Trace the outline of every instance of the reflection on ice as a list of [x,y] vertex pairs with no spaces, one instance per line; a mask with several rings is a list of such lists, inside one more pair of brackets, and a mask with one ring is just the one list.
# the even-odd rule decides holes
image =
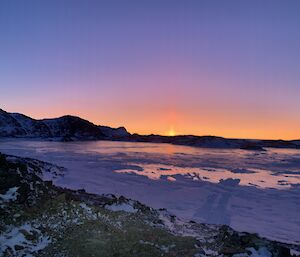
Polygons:
[[[275,188],[282,189],[291,187],[291,184],[296,184],[300,182],[300,175],[298,174],[291,176],[286,176],[284,173],[279,175],[274,175],[271,171],[259,169],[253,169],[249,170],[243,169],[232,169],[231,171],[227,169],[215,168],[214,169],[208,168],[202,168],[180,167],[170,165],[154,164],[140,164],[141,169],[119,169],[114,171],[121,173],[134,173],[140,175],[142,175],[155,180],[159,179],[163,176],[165,176],[171,181],[176,181],[175,175],[181,175],[187,178],[191,178],[195,181],[199,180],[203,180],[214,183],[218,183],[222,180],[231,179],[238,179],[240,185],[247,186],[256,186],[262,188]],[[131,165],[137,165],[132,163]]]
[[116,142],[101,141],[95,142],[53,142],[21,140],[0,140],[0,151],[4,153],[34,158],[50,162],[67,168],[65,176],[54,181],[57,185],[76,189],[83,188],[92,193],[110,193],[124,196],[135,199],[155,208],[165,208],[182,218],[207,223],[227,224],[240,231],[255,232],[265,237],[279,241],[300,244],[300,150],[278,149],[269,149],[265,152],[225,149],[205,149],[163,144]]

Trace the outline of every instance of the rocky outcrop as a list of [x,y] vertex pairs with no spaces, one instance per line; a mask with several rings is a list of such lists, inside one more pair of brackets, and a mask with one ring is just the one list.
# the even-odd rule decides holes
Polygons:
[[99,126],[100,131],[104,134],[107,138],[108,139],[114,140],[119,139],[129,138],[130,137],[130,133],[128,133],[125,127],[113,128],[106,126]]
[[264,239],[254,234],[236,232],[227,226],[200,224],[192,221],[188,222],[179,219],[164,209],[156,210],[146,206],[138,202],[121,196],[88,194],[83,189],[78,191],[57,187],[44,179],[46,172],[48,179],[52,176],[63,176],[63,168],[36,160],[0,154],[0,256],[63,256],[115,256],[202,256],[227,256],[238,257],[263,256],[288,257],[298,253],[298,246],[282,244]]
[[88,121],[75,116],[71,116],[69,115],[58,118],[50,119],[36,120],[22,114],[16,113],[9,113],[2,110],[0,112],[0,137],[10,137],[33,138],[39,138],[59,140],[65,141],[78,140],[93,140],[106,139],[107,137],[101,130],[98,126]]
[[149,135],[142,135],[134,134],[129,138],[134,141],[145,142],[164,143],[168,143],[178,145],[183,145],[197,147],[209,148],[230,149],[258,150],[263,151],[264,145],[258,140],[252,141],[254,140],[236,139],[229,139],[221,137],[211,136],[197,136],[189,135],[171,136]]
[[171,136],[130,134],[124,127],[114,128],[106,126],[98,126],[88,121],[78,117],[69,115],[57,118],[49,119],[36,120],[22,114],[16,113],[9,113],[0,109],[0,137],[40,138],[50,140],[70,141],[79,140],[114,140],[136,142],[167,143],[172,144],[207,148],[242,149],[247,150],[264,151],[265,147],[300,149],[300,140],[293,140],[289,141],[281,140],[260,140],[238,139],[231,139],[213,136],[199,136],[189,135]]
[[71,116],[67,115],[69,116],[64,116],[59,118],[51,119],[47,119],[41,120],[48,128],[50,131],[50,136],[54,138],[67,138],[80,140],[84,140],[103,139],[105,136],[99,129],[96,125],[88,121],[75,116]]

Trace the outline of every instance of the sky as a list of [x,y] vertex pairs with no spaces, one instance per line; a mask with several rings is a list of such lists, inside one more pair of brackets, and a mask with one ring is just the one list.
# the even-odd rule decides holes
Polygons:
[[110,0],[63,0],[26,1],[4,0],[0,2],[0,108],[10,112],[20,112],[35,118],[50,118],[68,114],[80,116],[97,124],[115,127],[125,126],[130,133],[173,135],[181,134],[214,135],[235,138],[300,139],[300,1],[294,0],[227,0],[196,0],[159,0]]

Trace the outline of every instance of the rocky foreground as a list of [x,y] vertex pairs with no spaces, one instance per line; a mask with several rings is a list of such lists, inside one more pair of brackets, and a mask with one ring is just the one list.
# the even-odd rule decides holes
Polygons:
[[274,242],[261,238],[254,234],[239,233],[226,226],[199,224],[192,221],[184,222],[164,210],[155,210],[136,201],[112,195],[99,195],[89,194],[82,190],[75,191],[57,187],[49,180],[56,176],[63,176],[64,168],[28,158],[22,158],[0,154],[0,256],[124,256],[193,256],[197,257],[212,256],[232,256],[236,257],[257,256],[297,256],[299,249],[295,246]]

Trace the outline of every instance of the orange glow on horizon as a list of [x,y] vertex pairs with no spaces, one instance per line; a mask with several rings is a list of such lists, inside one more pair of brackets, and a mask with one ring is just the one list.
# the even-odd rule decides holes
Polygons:
[[175,136],[176,134],[176,133],[173,127],[171,127],[168,132],[167,135],[170,136]]
[[272,139],[295,140],[300,139],[300,122],[295,120],[294,117],[285,115],[278,113],[274,113],[274,116],[253,113],[224,112],[211,110],[203,110],[199,108],[196,113],[189,110],[178,110],[170,114],[170,108],[163,109],[161,108],[131,108],[105,108],[83,108],[83,106],[74,107],[74,106],[63,107],[62,105],[57,105],[56,107],[42,108],[35,109],[29,108],[16,109],[4,107],[2,108],[9,112],[19,112],[36,119],[51,118],[59,117],[67,114],[77,116],[90,121],[97,125],[103,125],[113,127],[118,127],[123,126],[131,133],[137,133],[142,135],[151,134],[156,134],[172,136],[179,135],[195,135],[200,136],[209,135],[230,138],[261,139]]
[[[300,140],[300,61],[298,48],[300,37],[298,30],[300,19],[297,10],[299,4],[271,5],[258,6],[253,0],[249,6],[233,3],[216,4],[211,1],[192,1],[188,4],[159,1],[133,1],[129,4],[115,4],[110,1],[77,1],[67,6],[67,16],[64,5],[59,9],[55,0],[37,5],[26,3],[25,10],[10,3],[1,5],[1,27],[1,48],[2,72],[0,78],[0,108],[8,112],[22,113],[35,119],[56,118],[65,115],[78,116],[95,124],[113,127],[125,127],[128,132],[143,135],[155,134],[172,136],[187,135],[208,135],[228,138]],[[44,15],[31,15],[36,12]],[[268,9],[265,13],[260,7]]]

